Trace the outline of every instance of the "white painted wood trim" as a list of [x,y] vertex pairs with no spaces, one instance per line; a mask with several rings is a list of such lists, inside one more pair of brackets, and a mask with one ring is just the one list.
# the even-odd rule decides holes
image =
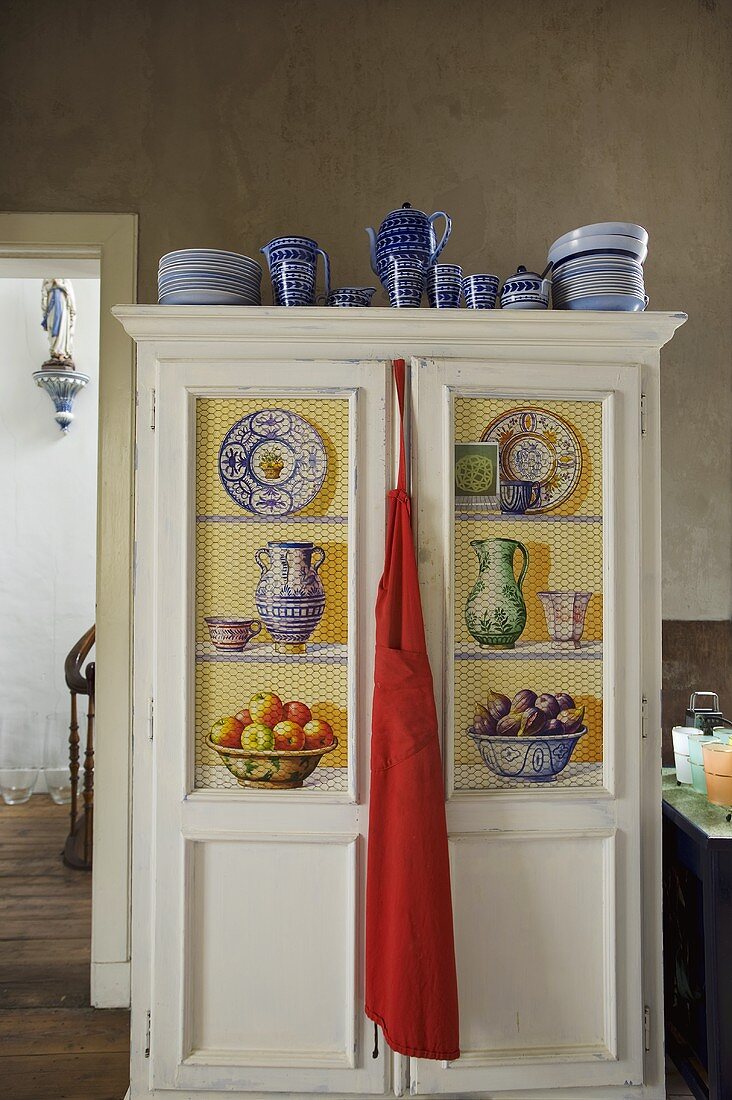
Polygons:
[[127,1006],[130,1002],[131,974],[130,961],[118,962],[101,962],[91,961],[91,985],[95,998],[92,1005],[97,1008],[114,1008]]
[[345,339],[361,346],[361,357],[382,357],[385,345],[393,357],[429,354],[467,355],[466,345],[518,345],[547,347],[608,346],[661,348],[687,317],[679,312],[613,313],[556,311],[471,311],[399,310],[377,307],[347,310],[324,307],[299,308],[120,305],[113,311],[136,341],[209,341],[244,340],[257,347],[257,355],[280,355],[275,349],[279,343],[341,343]]
[[95,794],[92,923],[91,1001],[100,1008],[129,1005],[129,975],[122,977],[120,967],[129,971],[131,657],[132,653],[131,590],[133,512],[134,345],[112,317],[112,306],[122,298],[133,301],[136,295],[137,253],[137,214],[0,213],[0,257],[97,258],[100,263],[99,416],[97,547]]

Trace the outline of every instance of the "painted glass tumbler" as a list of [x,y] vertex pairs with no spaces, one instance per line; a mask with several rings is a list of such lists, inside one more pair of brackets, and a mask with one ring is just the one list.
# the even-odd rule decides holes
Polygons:
[[565,649],[576,649],[580,647],[580,642],[583,632],[587,607],[592,596],[592,592],[570,591],[545,591],[536,593],[543,607],[549,634],[554,648]]
[[[519,541],[505,538],[489,538],[482,540],[474,540],[470,543],[478,557],[479,573],[476,582],[467,599],[465,609],[465,623],[470,634],[481,646],[498,649],[512,649],[525,628],[527,614],[522,589],[529,562],[529,555],[525,546]],[[517,549],[523,555],[523,564],[518,579],[514,573],[514,557]]]
[[427,267],[426,280],[427,294],[430,307],[435,308],[459,308],[461,293],[462,269],[459,265],[435,263]]
[[255,602],[259,616],[273,639],[276,653],[302,653],[306,651],[306,644],[323,616],[326,600],[325,590],[318,572],[326,557],[324,549],[310,542],[272,541],[255,552],[255,559],[260,568],[261,575],[255,591]]
[[390,260],[385,279],[385,284],[391,306],[397,308],[420,308],[424,286],[424,273],[421,265],[411,260],[395,257]]
[[500,281],[497,276],[489,274],[476,274],[467,276],[462,279],[462,286],[466,307],[470,309],[491,309],[495,308]]

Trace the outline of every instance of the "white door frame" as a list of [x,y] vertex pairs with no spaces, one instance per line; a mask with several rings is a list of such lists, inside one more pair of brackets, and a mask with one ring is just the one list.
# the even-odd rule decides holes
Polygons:
[[91,1002],[98,1007],[127,1007],[130,996],[130,745],[131,723],[131,591],[133,536],[134,344],[111,314],[111,307],[119,301],[136,301],[137,245],[137,218],[136,214],[54,213],[1,213],[0,218],[0,258],[96,258],[100,264],[99,416],[96,601],[96,705],[94,838],[91,970]]

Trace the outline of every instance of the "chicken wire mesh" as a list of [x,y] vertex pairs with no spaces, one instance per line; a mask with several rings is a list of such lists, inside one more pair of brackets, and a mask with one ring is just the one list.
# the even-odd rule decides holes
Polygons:
[[599,787],[603,785],[603,554],[602,405],[600,401],[524,401],[489,397],[455,396],[453,410],[455,452],[454,573],[454,654],[451,702],[453,789],[460,791]]
[[195,741],[195,784],[196,788],[345,791],[349,788],[348,532],[349,528],[349,398],[267,397],[201,398],[196,400]]

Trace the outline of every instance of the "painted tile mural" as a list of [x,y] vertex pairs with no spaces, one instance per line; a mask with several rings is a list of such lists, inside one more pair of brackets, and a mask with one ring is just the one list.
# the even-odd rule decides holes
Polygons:
[[196,565],[195,786],[199,788],[284,790],[301,788],[338,792],[348,791],[348,624],[349,398],[295,398],[270,396],[245,398],[199,398],[196,403]]
[[[457,462],[468,452],[466,444],[495,444],[496,451],[474,449],[475,483],[456,472],[454,531],[454,791],[602,787],[603,733],[603,563],[602,406],[600,401],[530,401],[477,397],[454,398],[454,442]],[[491,484],[488,465],[497,459],[499,485]]]

